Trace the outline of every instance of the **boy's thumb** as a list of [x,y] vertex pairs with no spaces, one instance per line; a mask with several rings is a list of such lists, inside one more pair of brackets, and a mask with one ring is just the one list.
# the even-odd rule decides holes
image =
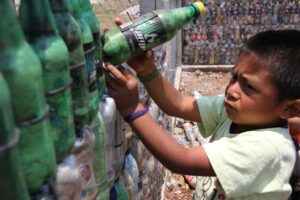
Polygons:
[[151,58],[152,58],[154,54],[153,51],[154,50],[147,50],[146,53],[146,58],[150,59]]
[[122,25],[123,23],[121,19],[122,18],[116,17],[115,20],[115,24],[118,26]]

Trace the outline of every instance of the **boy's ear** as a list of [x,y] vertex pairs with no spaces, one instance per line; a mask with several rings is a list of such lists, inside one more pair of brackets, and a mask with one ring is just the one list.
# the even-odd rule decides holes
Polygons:
[[280,115],[281,118],[286,119],[296,117],[300,117],[300,99],[298,99],[290,101],[285,104],[283,109]]

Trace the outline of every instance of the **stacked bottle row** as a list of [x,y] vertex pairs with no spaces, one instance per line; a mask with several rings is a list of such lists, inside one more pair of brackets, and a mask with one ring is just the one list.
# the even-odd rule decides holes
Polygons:
[[[292,0],[282,2],[271,0],[261,0],[251,1],[245,0],[215,1],[207,0],[202,2],[206,5],[206,16],[202,18],[199,18],[192,23],[187,25],[184,29],[183,34],[183,53],[182,60],[184,64],[234,64],[236,56],[236,51],[245,40],[251,36],[259,32],[272,29],[299,29],[300,19],[300,2]],[[183,4],[189,4],[191,0],[186,0]]]
[[[1,170],[3,181],[10,189],[0,188],[1,199],[55,199],[64,200],[71,199],[75,200],[88,199],[156,199],[163,183],[163,167],[142,147],[142,143],[135,138],[131,148],[125,137],[123,119],[116,109],[115,101],[105,93],[104,76],[102,66],[102,50],[100,38],[99,22],[93,11],[92,5],[89,0],[22,0],[19,10],[19,17],[15,13],[10,0],[2,0],[0,6],[3,20],[0,24],[0,55],[1,61],[0,70],[4,78],[0,77],[0,88],[3,93],[1,100],[0,108],[6,115],[1,115],[0,122],[4,133],[0,149],[0,159],[8,163]],[[126,178],[126,170],[135,182],[131,186]],[[134,173],[131,166],[135,159],[138,171]],[[195,4],[187,10],[194,10]],[[15,194],[16,189],[21,193]]]
[[[142,143],[134,133],[131,139],[131,148],[127,151],[124,164],[124,168],[122,171],[122,176],[124,177],[126,188],[133,188],[133,192],[129,189],[130,200],[141,200],[145,199],[150,200],[155,200],[160,198],[161,194],[161,189],[164,182],[165,169],[161,163],[146,149]],[[134,185],[130,187],[130,178],[127,174],[127,170],[132,177]]]
[[107,183],[110,190],[110,199],[134,200],[151,199],[157,199],[157,197],[160,193],[163,182],[164,173],[163,166],[147,151],[142,143],[132,131],[128,124],[125,124],[119,112],[117,111],[115,102],[111,97],[104,95],[100,104],[100,110],[103,116],[106,132],[106,156],[107,168],[106,172],[107,176]]
[[[0,148],[3,167],[1,167],[1,182],[10,188],[1,187],[0,198],[5,199],[65,199],[109,199],[109,191],[106,181],[105,140],[105,129],[102,116],[98,109],[104,91],[103,74],[97,72],[95,63],[101,56],[94,55],[95,49],[100,49],[98,38],[100,37],[99,22],[94,14],[89,0],[42,0],[38,1],[30,0],[22,0],[19,10],[19,17],[16,16],[10,0],[2,0],[0,4],[2,20],[0,24],[0,56],[1,60],[0,69],[4,79],[0,78],[2,95],[1,99],[1,112],[6,115],[1,117],[1,136],[3,143]],[[94,16],[94,20],[86,20],[87,16]]]

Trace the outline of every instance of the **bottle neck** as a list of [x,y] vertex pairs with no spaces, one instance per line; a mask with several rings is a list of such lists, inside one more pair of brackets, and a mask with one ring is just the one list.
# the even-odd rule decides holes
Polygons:
[[32,37],[51,34],[55,34],[57,29],[55,22],[54,16],[51,10],[49,2],[46,0],[22,0],[21,2],[19,16],[20,14],[20,20],[23,30],[26,34],[28,36]]
[[73,18],[80,19],[80,6],[78,0],[68,0],[70,8],[70,10],[71,14],[75,17]]
[[92,9],[92,4],[91,6],[90,0],[77,0],[79,1],[79,5],[81,6],[83,10],[87,11]]
[[70,11],[69,10],[69,5],[67,0],[49,0],[50,6],[51,4],[51,8],[53,12],[53,13],[66,12]]
[[11,0],[1,0],[0,3],[0,11],[1,15],[0,28],[0,51],[7,48],[11,47],[16,46],[22,42],[23,40],[24,42],[24,36],[19,23],[15,14],[14,15],[14,10],[11,3]]

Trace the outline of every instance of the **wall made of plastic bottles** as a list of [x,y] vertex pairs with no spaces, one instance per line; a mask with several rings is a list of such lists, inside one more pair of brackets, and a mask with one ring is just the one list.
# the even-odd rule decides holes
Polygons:
[[[183,39],[182,62],[187,65],[205,65],[234,64],[239,52],[239,49],[243,42],[252,35],[261,31],[273,29],[299,29],[300,21],[300,2],[295,0],[285,0],[281,1],[275,0],[221,0],[217,1],[213,0],[205,0],[201,1],[206,5],[206,17],[201,17],[194,21],[184,28],[183,33]],[[183,0],[183,5],[187,5],[194,1],[188,0]]]
[[[41,128],[30,129],[30,134],[26,135],[21,131],[22,137],[26,139],[27,143],[18,148],[27,150],[26,156],[39,155],[46,149],[45,144],[50,145],[53,156],[53,167],[40,162],[50,160],[50,157],[40,157],[25,168],[34,175],[38,175],[45,169],[50,170],[49,175],[37,176],[33,183],[24,180],[24,169],[18,168],[14,169],[19,173],[14,173],[23,182],[18,184],[24,188],[24,195],[20,193],[20,199],[69,200],[106,200],[110,199],[127,200],[159,199],[164,178],[164,167],[146,149],[130,128],[124,121],[117,109],[114,100],[106,93],[103,74],[96,72],[96,54],[99,49],[96,37],[92,38],[94,43],[87,44],[82,41],[77,40],[78,53],[75,60],[71,55],[74,49],[70,42],[79,38],[69,38],[60,30],[66,30],[67,25],[75,25],[71,35],[83,36],[84,31],[89,32],[89,36],[99,36],[101,30],[97,30],[92,34],[92,25],[86,25],[88,21],[82,17],[84,12],[82,7],[77,11],[82,13],[79,18],[67,9],[59,13],[56,5],[63,4],[61,0],[44,0],[39,9],[47,10],[50,17],[46,19],[55,22],[60,26],[55,27],[53,35],[59,39],[65,50],[64,59],[67,63],[65,72],[71,75],[73,82],[68,86],[73,89],[75,84],[79,88],[88,91],[87,95],[73,95],[70,99],[70,112],[58,112],[55,106],[49,104],[50,110],[69,116],[74,123],[65,128],[73,129],[68,137],[60,137],[58,146],[53,143],[51,127],[64,122],[60,117],[53,121],[47,116],[43,118],[48,135],[46,141],[41,141],[37,138],[31,139],[30,135],[40,135]],[[82,109],[79,113],[73,112],[78,105],[74,103],[77,96],[88,98],[85,101],[87,113]],[[162,120],[163,116],[155,104],[151,102],[150,111],[153,118]],[[94,89],[85,84],[78,84],[79,79],[86,82],[91,79],[91,74],[97,74],[97,83]],[[16,12],[12,14],[16,26],[20,26],[19,13],[20,0],[15,0]],[[61,157],[53,155],[59,147],[65,147],[70,136],[74,137],[63,154],[56,154]],[[4,159],[8,154],[11,147],[0,147],[0,158]],[[41,79],[46,79],[42,72],[46,71],[40,64],[35,67]],[[0,173],[9,180],[13,178],[8,172],[9,166],[5,170],[1,168]],[[86,122],[78,123],[73,119],[75,115],[88,118]],[[16,199],[8,198],[8,192],[1,190],[0,199]],[[32,60],[40,61],[37,53],[32,53]],[[40,88],[41,96],[46,97],[44,88]],[[10,189],[14,192],[19,190],[14,184]],[[19,166],[19,159],[14,158],[14,165]],[[2,77],[1,73],[4,68],[0,63],[0,82]],[[29,47],[30,43],[23,38],[23,43]],[[28,34],[20,28],[19,35]],[[16,94],[13,98],[18,99],[25,98]],[[16,148],[21,143],[15,140],[14,147]],[[77,0],[70,0],[75,8]],[[41,52],[48,50],[52,43],[48,45]],[[57,57],[51,57],[47,62],[54,61]],[[29,188],[29,183],[34,184],[34,190]],[[164,55],[165,50],[158,52],[157,55]],[[61,23],[61,15],[65,16],[64,23]],[[89,14],[94,15],[94,11],[89,8]],[[160,58],[161,67],[165,60]],[[44,36],[42,30],[37,36]],[[27,19],[34,22],[38,18]],[[91,51],[85,48],[94,46]],[[76,71],[86,69],[85,73]],[[30,166],[37,166],[34,171]],[[28,4],[30,9],[34,4]],[[7,50],[1,46],[1,51]],[[27,63],[21,63],[25,68]],[[7,100],[1,96],[0,100]],[[48,35],[40,38],[46,39]],[[14,62],[13,57],[9,62]],[[29,80],[30,83],[38,82]],[[1,117],[0,124],[4,121]],[[16,129],[21,128],[16,124]],[[32,148],[39,147],[36,151]],[[17,77],[23,79],[29,77]],[[55,101],[57,105],[61,101]],[[88,76],[87,70],[91,71]],[[23,5],[28,2],[24,0]],[[87,0],[79,2],[90,2]],[[86,22],[84,27],[82,21]],[[0,30],[4,32],[9,29]],[[163,59],[164,56],[157,56]],[[63,136],[63,132],[58,132]],[[27,91],[33,93],[36,91]]]

